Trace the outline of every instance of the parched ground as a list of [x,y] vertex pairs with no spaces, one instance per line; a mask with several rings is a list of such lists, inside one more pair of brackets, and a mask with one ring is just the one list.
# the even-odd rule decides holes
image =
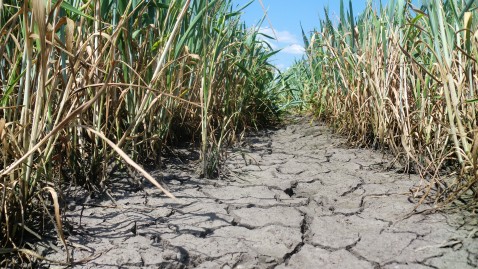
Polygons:
[[[418,208],[429,212],[410,215],[418,200],[411,196],[411,189],[420,184],[420,178],[385,170],[388,158],[377,152],[363,149],[350,149],[342,146],[343,141],[322,125],[302,120],[276,131],[266,131],[256,136],[248,137],[242,147],[231,150],[225,169],[229,175],[221,180],[197,179],[194,165],[186,160],[171,160],[162,174],[164,182],[178,199],[169,199],[147,184],[144,189],[131,187],[129,178],[118,178],[112,183],[114,200],[89,197],[85,200],[72,201],[67,218],[70,222],[68,239],[74,259],[88,261],[73,268],[355,268],[476,268],[478,264],[478,215],[466,212],[430,213],[430,206],[424,205]],[[50,251],[50,247],[39,247],[49,259],[64,260],[63,248],[58,242],[57,252]],[[198,155],[194,152],[182,152],[184,157]]]

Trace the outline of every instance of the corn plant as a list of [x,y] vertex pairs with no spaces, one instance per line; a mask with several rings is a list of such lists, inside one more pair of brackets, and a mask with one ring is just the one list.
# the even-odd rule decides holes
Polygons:
[[[95,191],[104,191],[108,186],[108,168],[113,164],[132,167],[170,197],[174,197],[138,164],[149,161],[159,164],[163,145],[177,141],[201,141],[202,164],[203,176],[211,177],[219,172],[222,149],[248,128],[262,124],[274,116],[276,92],[272,88],[275,70],[268,62],[273,53],[258,36],[258,29],[247,29],[240,19],[241,9],[233,11],[231,1],[203,0],[108,0],[104,1],[33,0],[0,4],[0,148],[2,152],[0,156],[0,254],[17,254],[26,261],[39,256],[22,246],[26,236],[40,237],[40,228],[37,224],[42,215],[51,216],[59,237],[67,248],[66,239],[62,232],[61,207],[63,186],[70,181]],[[70,263],[70,257],[66,257],[66,263]]]
[[[303,97],[313,104],[318,115],[331,122],[338,131],[347,134],[355,143],[385,147],[395,153],[404,163],[407,171],[419,173],[423,179],[424,192],[423,199],[433,190],[437,202],[447,203],[464,194],[478,198],[477,154],[478,144],[476,113],[477,106],[476,77],[473,72],[478,67],[476,63],[477,52],[476,27],[476,1],[441,1],[437,0],[423,1],[420,6],[414,6],[411,1],[393,0],[375,10],[373,1],[369,1],[366,9],[358,17],[353,13],[351,0],[347,10],[345,1],[341,1],[340,21],[336,24],[329,19],[327,8],[318,31],[314,31],[310,37],[305,37],[307,57],[302,64],[308,68],[307,72],[300,71],[295,74],[308,74],[303,80],[304,88],[314,88],[316,95]],[[446,166],[457,172],[454,179],[439,176]]]

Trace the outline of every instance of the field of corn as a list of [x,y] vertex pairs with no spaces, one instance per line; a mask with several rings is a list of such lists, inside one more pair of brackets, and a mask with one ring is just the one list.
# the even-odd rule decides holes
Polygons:
[[275,117],[276,110],[274,106],[276,95],[271,86],[274,82],[275,68],[267,61],[274,53],[259,35],[258,29],[248,29],[240,19],[241,7],[233,9],[231,1],[205,0],[145,0],[91,1],[63,0],[54,1],[33,0],[29,1],[0,1],[0,188],[0,254],[20,254],[27,259],[36,255],[21,247],[27,238],[38,237],[45,222],[55,225],[59,238],[65,243],[62,231],[61,203],[63,199],[62,188],[72,183],[100,192],[108,182],[108,169],[113,165],[133,167],[161,190],[161,185],[137,164],[152,163],[158,165],[165,145],[181,142],[191,142],[201,147],[202,173],[205,178],[217,175],[222,147],[228,144],[250,127],[257,127]]
[[318,116],[327,121],[338,131],[348,136],[353,143],[387,149],[397,156],[397,161],[405,162],[406,172],[419,173],[423,180],[423,191],[427,194],[433,193],[437,203],[447,203],[459,197],[476,202],[478,198],[478,52],[477,3],[473,0],[446,1],[438,0],[416,1],[390,0],[386,6],[370,1],[364,12],[357,16],[353,13],[352,1],[347,3],[342,0],[339,24],[332,20],[327,9],[318,29],[312,32],[310,36],[304,33],[304,41],[306,48],[306,59],[298,62],[284,75],[295,92],[288,97],[290,102],[300,104],[302,109],[312,109]]
[[[25,241],[42,233],[42,229],[54,225],[61,241],[66,245],[62,230],[62,188],[73,183],[95,191],[102,191],[108,183],[108,172],[111,166],[132,167],[160,189],[161,185],[141,167],[146,164],[159,164],[165,147],[178,142],[190,142],[200,147],[202,176],[211,178],[219,174],[222,150],[245,131],[275,120],[280,107],[291,106],[313,112],[358,144],[387,149],[398,156],[396,160],[406,164],[406,172],[419,173],[423,179],[421,191],[432,194],[438,203],[446,203],[458,198],[476,202],[478,198],[478,85],[477,80],[478,56],[477,5],[474,0],[458,1],[426,0],[418,7],[405,0],[393,0],[375,10],[371,1],[363,13],[356,17],[350,3],[341,2],[340,22],[336,23],[330,18],[327,10],[319,28],[309,36],[304,30],[306,56],[279,77],[270,60],[275,53],[256,29],[247,28],[240,20],[241,8],[234,8],[230,0],[118,0],[114,1],[52,0],[0,1],[0,254],[19,257],[27,261],[37,255],[24,247]],[[442,177],[446,171],[453,172],[452,177]],[[163,188],[166,195],[174,196]]]

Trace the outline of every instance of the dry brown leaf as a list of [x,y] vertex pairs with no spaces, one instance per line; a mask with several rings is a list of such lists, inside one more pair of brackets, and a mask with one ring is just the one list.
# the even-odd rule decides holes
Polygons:
[[74,54],[73,48],[74,36],[74,29],[75,25],[74,21],[69,18],[66,18],[66,40],[66,47],[68,51]]
[[125,161],[139,172],[154,185],[162,191],[169,197],[173,199],[177,198],[167,190],[160,185],[153,177],[135,162],[122,150],[114,143],[103,135],[102,133],[97,131],[90,127],[82,125],[77,125],[95,134],[101,138],[103,140],[119,154]]
[[3,129],[4,130],[6,124],[6,120],[3,118],[1,118],[0,121],[0,139],[2,139],[4,135]]
[[67,262],[68,264],[71,260],[70,255],[63,231],[62,223],[61,219],[60,208],[58,201],[58,197],[57,193],[53,188],[49,187],[45,187],[44,190],[48,191],[51,195],[54,204],[55,218],[57,227],[57,231],[60,238],[65,248],[65,250],[67,257]]

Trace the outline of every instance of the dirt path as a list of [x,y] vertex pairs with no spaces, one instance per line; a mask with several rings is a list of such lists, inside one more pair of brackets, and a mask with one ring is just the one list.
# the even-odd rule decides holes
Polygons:
[[[478,243],[477,216],[462,212],[454,214],[419,214],[403,219],[415,206],[409,195],[412,187],[420,182],[419,178],[392,172],[383,172],[384,158],[381,153],[360,149],[348,149],[341,146],[343,141],[319,124],[310,125],[305,122],[299,122],[281,130],[265,132],[260,136],[247,138],[243,148],[231,151],[227,165],[230,175],[224,180],[208,181],[194,177],[192,165],[169,162],[164,179],[170,189],[180,199],[176,201],[166,198],[150,186],[134,192],[126,179],[118,179],[112,192],[116,200],[116,208],[110,200],[92,199],[71,204],[68,218],[73,225],[68,241],[85,246],[72,248],[76,260],[99,255],[96,259],[74,268],[475,268],[478,264]],[[49,254],[49,258],[64,259],[63,254]]]

